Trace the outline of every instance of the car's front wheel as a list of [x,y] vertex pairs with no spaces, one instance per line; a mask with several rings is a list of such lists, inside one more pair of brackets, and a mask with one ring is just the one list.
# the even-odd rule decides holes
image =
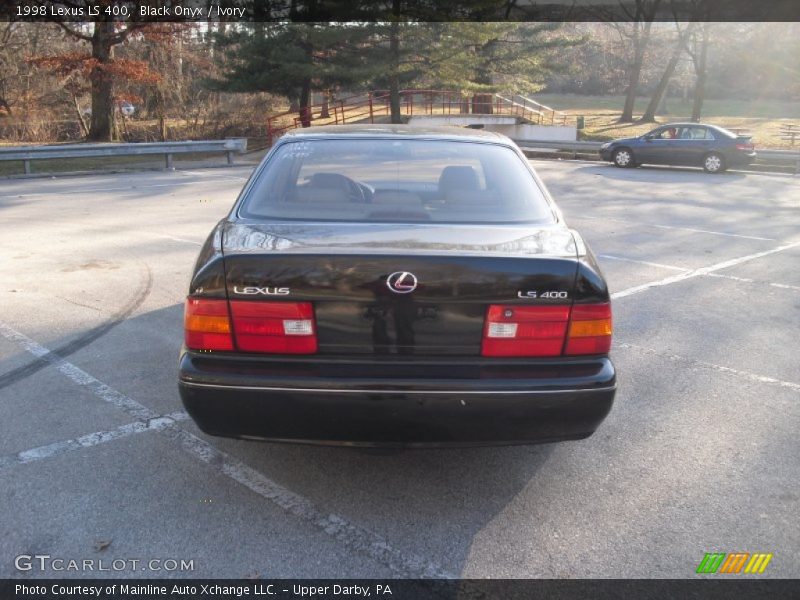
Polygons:
[[615,150],[612,156],[612,159],[615,166],[621,168],[627,168],[636,166],[633,155],[631,150],[627,148],[620,148]]
[[724,159],[719,153],[708,153],[703,160],[703,167],[706,172],[711,173],[719,173],[724,171],[726,167],[725,164]]

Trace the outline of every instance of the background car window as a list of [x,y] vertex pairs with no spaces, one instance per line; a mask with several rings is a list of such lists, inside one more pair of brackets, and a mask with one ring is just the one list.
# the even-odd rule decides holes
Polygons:
[[243,217],[301,220],[432,222],[465,222],[488,223],[521,222],[552,222],[554,218],[551,208],[531,173],[515,151],[505,146],[484,143],[434,140],[384,139],[317,139],[284,143],[278,148],[252,187],[239,212]]
[[679,136],[678,129],[673,127],[656,130],[652,135],[653,139],[664,139],[662,140],[671,139],[675,139]]
[[709,139],[713,140],[714,138],[707,128],[703,127],[682,127],[681,139],[698,140],[705,140]]

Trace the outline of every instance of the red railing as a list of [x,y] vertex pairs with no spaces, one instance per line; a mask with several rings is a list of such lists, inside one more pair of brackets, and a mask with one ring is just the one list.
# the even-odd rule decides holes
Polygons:
[[[420,115],[489,114],[518,117],[537,124],[566,124],[567,115],[519,95],[506,96],[490,93],[467,96],[458,91],[442,90],[409,90],[400,90],[400,104],[401,114],[408,116]],[[314,125],[343,124],[367,119],[373,124],[376,116],[387,116],[391,113],[389,91],[377,90],[366,94],[351,96],[311,105],[300,111],[286,111],[267,118],[266,131],[269,146],[287,130]]]

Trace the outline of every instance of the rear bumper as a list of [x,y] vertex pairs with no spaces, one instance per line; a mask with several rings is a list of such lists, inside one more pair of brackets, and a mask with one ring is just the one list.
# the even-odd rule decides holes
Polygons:
[[[438,361],[415,364],[410,361],[365,360],[358,363],[329,359],[250,360],[239,357],[212,357],[185,352],[181,358],[180,394],[186,409],[201,429],[212,435],[250,439],[348,445],[436,446],[522,444],[584,438],[592,434],[611,409],[615,392],[615,371],[608,357],[563,361],[488,361],[477,358],[457,363]],[[425,378],[406,376],[416,371],[426,374]]]
[[730,154],[726,157],[727,159],[728,166],[735,167],[748,166],[755,162],[757,156],[756,152],[736,152]]

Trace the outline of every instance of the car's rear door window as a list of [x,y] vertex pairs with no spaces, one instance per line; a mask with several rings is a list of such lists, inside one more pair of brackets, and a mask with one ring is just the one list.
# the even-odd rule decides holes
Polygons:
[[499,144],[444,140],[380,139],[300,139],[281,144],[253,185],[238,213],[245,218],[302,220],[483,223],[553,222],[554,218],[552,210],[532,174],[519,155],[510,148]]
[[706,127],[692,126],[682,127],[680,138],[687,140],[711,140],[716,139]]

